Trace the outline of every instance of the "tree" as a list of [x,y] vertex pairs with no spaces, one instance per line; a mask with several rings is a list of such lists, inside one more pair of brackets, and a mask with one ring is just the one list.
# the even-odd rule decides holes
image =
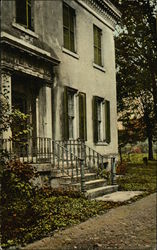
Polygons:
[[157,122],[157,46],[156,19],[155,17],[157,9],[156,8],[157,0],[125,0],[121,1],[115,0],[114,3],[118,5],[122,13],[122,20],[117,28],[116,39],[116,53],[117,59],[116,63],[117,67],[117,82],[118,104],[118,111],[122,122],[126,129],[133,131],[132,138],[136,139],[148,137],[149,147],[149,159],[153,159],[152,142],[154,134],[154,127]]

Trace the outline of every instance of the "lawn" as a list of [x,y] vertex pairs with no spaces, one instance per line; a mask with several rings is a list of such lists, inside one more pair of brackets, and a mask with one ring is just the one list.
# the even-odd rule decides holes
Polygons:
[[126,164],[126,171],[125,175],[122,176],[117,179],[117,183],[119,186],[119,190],[131,191],[144,191],[148,193],[151,193],[156,191],[157,185],[157,161],[148,161],[148,165],[146,167],[142,161],[142,155],[139,159],[139,155],[135,155],[133,156],[132,157],[132,161]]
[[[146,153],[132,153],[130,154],[122,154],[122,156],[123,160],[129,162],[137,164],[142,164],[143,162],[143,158],[146,157],[148,158],[148,154]],[[157,160],[157,153],[154,153],[154,160]]]

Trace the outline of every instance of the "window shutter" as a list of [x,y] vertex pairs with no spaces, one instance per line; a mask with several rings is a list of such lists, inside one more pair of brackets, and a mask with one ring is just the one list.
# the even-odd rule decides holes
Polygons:
[[87,140],[87,133],[86,118],[86,94],[84,93],[79,93],[79,138],[85,140]]
[[64,92],[64,108],[63,106],[64,114],[64,139],[67,140],[69,139],[69,126],[68,122],[69,124],[68,119],[68,92],[67,87],[65,87]]
[[98,117],[97,106],[98,100],[96,96],[94,96],[93,99],[93,135],[95,144],[97,141],[98,143]]
[[110,102],[107,100],[105,100],[105,121],[106,135],[106,142],[109,143],[111,142],[111,138],[110,123]]

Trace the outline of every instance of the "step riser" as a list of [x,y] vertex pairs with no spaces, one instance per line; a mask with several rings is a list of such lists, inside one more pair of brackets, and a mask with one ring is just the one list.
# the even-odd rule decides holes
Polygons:
[[95,188],[102,187],[107,185],[108,184],[104,181],[105,182],[100,182],[88,184],[88,186],[85,182],[86,188],[86,190],[94,189]]
[[[85,176],[85,182],[92,180],[98,179],[97,178],[97,176],[95,175],[88,175],[90,176]],[[81,178],[81,177],[77,178],[79,179],[80,182]],[[75,176],[74,179],[74,180],[77,179]]]
[[93,191],[92,193],[88,194],[88,191],[87,193],[87,194],[86,194],[89,199],[93,199],[98,197],[101,196],[114,192],[116,192],[118,190],[118,186],[116,184],[115,186],[111,186],[105,189]]

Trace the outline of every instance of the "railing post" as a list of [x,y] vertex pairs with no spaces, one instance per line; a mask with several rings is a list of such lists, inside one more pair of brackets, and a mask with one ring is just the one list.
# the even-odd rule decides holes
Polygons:
[[84,193],[86,192],[85,183],[85,179],[84,166],[84,160],[82,159],[80,159],[81,167],[81,192]]
[[111,183],[112,185],[116,185],[116,174],[115,161],[115,157],[112,157],[111,160]]

